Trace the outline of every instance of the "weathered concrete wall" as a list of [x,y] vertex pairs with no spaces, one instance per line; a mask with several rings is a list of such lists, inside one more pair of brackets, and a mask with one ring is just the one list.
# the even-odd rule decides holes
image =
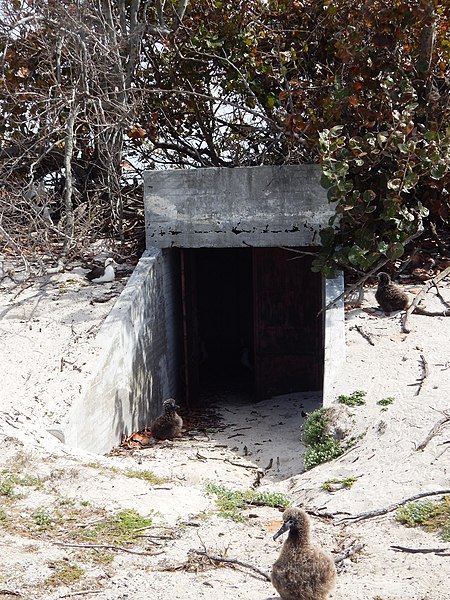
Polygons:
[[163,398],[177,395],[177,378],[179,371],[176,333],[179,314],[177,284],[179,280],[173,253],[166,250],[152,249],[146,251],[136,267],[124,290],[102,326],[96,340],[102,346],[96,373],[88,384],[85,393],[71,410],[68,425],[64,432],[66,443],[91,452],[104,453],[119,443],[123,434],[127,435],[148,425],[160,412]]
[[253,246],[270,247],[283,245],[294,246],[320,245],[318,230],[328,224],[328,220],[334,213],[334,209],[327,199],[326,192],[320,185],[320,167],[316,165],[288,166],[271,166],[228,168],[213,168],[189,170],[149,171],[144,174],[144,192],[147,247],[237,247],[246,244]]
[[325,279],[324,284],[325,290],[323,302],[325,324],[324,329],[324,370],[323,393],[323,406],[329,406],[335,401],[334,388],[340,371],[345,361],[346,354],[344,302],[342,298],[336,302],[325,311],[326,307],[336,298],[344,292],[344,277],[342,271],[333,279]]

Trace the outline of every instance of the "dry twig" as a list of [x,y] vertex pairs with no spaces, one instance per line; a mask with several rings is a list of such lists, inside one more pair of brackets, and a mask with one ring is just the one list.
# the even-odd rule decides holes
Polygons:
[[420,355],[420,356],[422,364],[423,373],[421,378],[419,382],[418,388],[415,395],[417,396],[419,395],[426,380],[429,374],[429,369],[428,364],[423,354]]
[[83,596],[93,594],[97,594],[101,592],[103,590],[86,590],[82,591],[76,592],[71,592],[63,595],[58,598],[68,598],[78,596]]
[[244,567],[254,571],[260,575],[268,581],[271,581],[269,574],[261,569],[255,566],[245,562],[235,559],[227,559],[208,554],[206,551],[193,550],[193,552],[201,556],[207,557],[210,561],[215,562],[232,565],[236,565]]
[[359,325],[354,324],[356,325],[351,326],[350,329],[354,329],[360,333],[361,335],[370,345],[375,346],[375,344],[373,340],[373,337],[368,333]]
[[422,492],[397,502],[389,506],[371,511],[361,513],[351,516],[345,517],[335,522],[336,525],[358,522],[365,519],[381,516],[394,511],[401,506],[409,502],[417,500],[421,498],[438,495],[443,495],[450,494],[450,489],[446,489],[442,490],[438,490],[429,492]]
[[354,555],[362,550],[365,546],[365,544],[361,543],[360,543],[352,546],[351,546],[341,553],[335,556],[334,559],[335,564],[337,565],[347,558]]
[[425,438],[415,449],[416,451],[423,450],[434,436],[438,434],[443,425],[450,422],[450,415],[447,415],[441,419],[434,425]]
[[[429,290],[450,273],[450,265],[438,275],[430,280],[424,285],[422,289],[416,296],[406,311],[402,326],[402,332],[406,333],[410,333],[409,322],[410,315],[414,312],[418,305],[421,300]],[[443,316],[447,313],[437,313],[441,316]],[[430,315],[433,316],[438,316],[436,315]]]
[[63,547],[85,548],[90,549],[107,549],[125,552],[131,554],[149,556],[154,556],[163,553],[161,552],[153,552],[137,551],[128,549],[121,546],[101,544],[99,545],[69,543],[59,542],[52,542],[56,545]]
[[[397,545],[392,545],[389,547],[396,551],[406,552],[411,553],[432,553],[439,554],[442,556],[450,556],[450,547],[432,548],[410,548]],[[446,552],[449,554],[442,554]]]

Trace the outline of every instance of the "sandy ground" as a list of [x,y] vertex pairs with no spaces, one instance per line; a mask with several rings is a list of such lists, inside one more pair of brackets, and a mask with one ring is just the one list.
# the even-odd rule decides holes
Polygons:
[[[70,272],[37,278],[23,284],[1,279],[0,453],[0,598],[50,599],[78,597],[106,599],[226,599],[270,600],[278,597],[269,581],[246,566],[213,563],[194,551],[243,562],[269,572],[284,539],[271,539],[281,520],[280,509],[252,504],[240,511],[242,522],[224,517],[206,486],[210,482],[230,489],[281,492],[311,513],[314,540],[334,554],[361,542],[365,547],[340,565],[334,600],[446,600],[450,599],[450,544],[442,541],[437,534],[399,524],[393,511],[381,516],[353,522],[350,517],[393,504],[418,493],[450,489],[450,425],[444,425],[421,452],[415,449],[449,408],[450,359],[448,353],[450,318],[412,316],[413,332],[402,335],[399,314],[386,319],[374,310],[373,290],[367,290],[363,308],[347,311],[347,361],[336,389],[336,396],[363,389],[367,394],[365,405],[349,409],[352,436],[361,436],[356,445],[340,458],[303,473],[302,415],[319,406],[317,394],[289,395],[249,405],[236,398],[216,398],[215,410],[194,421],[186,414],[187,431],[181,439],[140,450],[116,451],[107,456],[89,455],[64,446],[48,431],[63,423],[69,406],[88,380],[97,352],[95,335],[126,280],[100,286],[86,285],[80,266]],[[135,510],[152,520],[152,526],[141,530],[131,542],[93,536],[95,528],[125,510]],[[353,487],[327,492],[321,487],[327,480],[357,477]],[[397,552],[391,546],[413,548],[449,548],[447,554]],[[442,310],[440,300],[430,291],[425,302],[430,309]],[[450,302],[450,283],[439,288],[445,299]],[[395,400],[384,409],[376,402],[389,396]],[[422,382],[424,360],[429,374]]]

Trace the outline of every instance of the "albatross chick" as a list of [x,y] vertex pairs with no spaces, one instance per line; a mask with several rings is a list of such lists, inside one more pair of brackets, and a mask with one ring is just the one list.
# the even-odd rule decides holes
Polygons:
[[115,264],[114,258],[107,258],[105,261],[104,267],[95,267],[84,276],[93,283],[105,283],[114,281],[115,277],[115,273],[113,265]]
[[306,513],[298,508],[292,507],[285,510],[283,514],[284,525],[272,537],[276,538],[289,529],[288,539],[283,544],[278,560],[274,563],[271,574],[271,581],[280,596],[283,600],[327,600],[336,583],[336,570],[333,558],[319,548],[310,544],[310,522]]
[[393,312],[406,309],[409,304],[409,299],[407,294],[397,285],[392,282],[390,276],[384,272],[380,272],[378,275],[378,281],[379,281],[377,290],[375,294],[375,298],[380,306],[384,313],[388,315]]
[[176,409],[179,407],[173,398],[169,398],[164,401],[163,404],[164,413],[153,422],[150,428],[151,434],[155,439],[160,440],[172,439],[175,437],[180,437],[183,424],[182,418],[177,414]]

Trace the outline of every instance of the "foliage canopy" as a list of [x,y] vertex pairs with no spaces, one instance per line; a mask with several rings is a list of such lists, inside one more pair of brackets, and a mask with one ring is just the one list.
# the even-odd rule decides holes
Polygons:
[[384,258],[395,260],[403,255],[405,243],[416,233],[422,221],[448,226],[449,213],[450,111],[450,4],[443,0],[201,0],[194,3],[103,0],[54,1],[20,0],[2,3],[4,18],[0,26],[1,71],[0,178],[2,193],[3,235],[7,243],[19,243],[10,220],[32,216],[35,229],[49,216],[55,229],[64,232],[67,248],[94,224],[94,232],[111,231],[122,240],[135,235],[133,224],[141,191],[137,177],[144,168],[179,168],[320,162],[330,201],[336,203],[336,217],[322,233],[323,248],[313,267],[329,275],[341,264],[368,272]]

